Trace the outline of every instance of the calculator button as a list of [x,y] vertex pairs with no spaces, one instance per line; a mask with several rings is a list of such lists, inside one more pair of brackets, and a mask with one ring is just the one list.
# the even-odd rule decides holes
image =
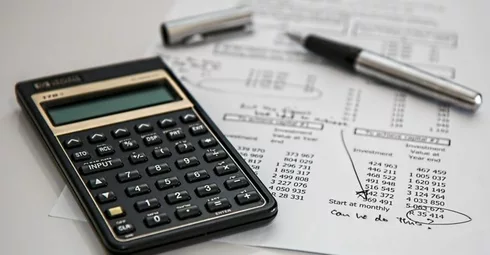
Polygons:
[[191,172],[190,172],[185,175],[186,180],[190,183],[191,183],[203,180],[210,178],[210,177],[206,170],[199,170]]
[[125,128],[119,128],[115,130],[112,130],[111,133],[114,138],[120,138],[129,136],[130,134],[129,130]]
[[91,156],[86,150],[82,150],[84,151],[75,152],[71,155],[72,159],[77,162],[86,160],[91,158]]
[[195,191],[196,193],[199,197],[203,197],[220,193],[220,190],[216,184],[212,183],[213,184],[202,185],[204,186],[197,187]]
[[235,197],[236,202],[240,205],[243,205],[259,201],[260,199],[260,198],[257,192],[253,191],[250,191],[250,192],[239,194]]
[[170,218],[164,213],[159,213],[161,214],[146,217],[144,220],[145,225],[150,228],[166,224],[170,223]]
[[119,224],[113,227],[114,230],[117,235],[123,235],[131,233],[135,231],[135,227],[131,224],[127,223],[121,223],[123,224]]
[[171,118],[167,118],[160,120],[158,123],[158,125],[162,128],[167,128],[172,127],[176,125],[176,122]]
[[190,218],[197,217],[201,215],[201,212],[197,206],[193,205],[191,206],[179,209],[178,209],[174,212],[178,219],[183,220]]
[[214,212],[223,210],[231,208],[231,205],[229,201],[225,198],[220,198],[222,199],[212,201],[208,201],[206,204],[206,207],[209,212]]
[[161,207],[160,206],[160,204],[156,198],[150,198],[152,199],[148,199],[141,201],[139,201],[135,203],[135,207],[138,212],[142,212],[157,208]]
[[205,138],[200,140],[199,143],[202,148],[207,148],[212,147],[216,145],[217,145],[217,143],[215,139],[211,137],[207,138]]
[[133,186],[126,188],[126,190],[125,191],[128,196],[131,197],[137,196],[145,194],[150,193],[151,190],[147,184],[142,184],[134,186]]
[[103,171],[119,168],[124,166],[122,165],[124,165],[121,160],[121,159],[116,158],[118,159],[113,159],[105,161],[90,164],[81,166],[79,169],[80,172],[85,175]]
[[153,128],[150,124],[146,123],[143,123],[139,124],[134,126],[136,127],[134,127],[136,131],[136,132],[141,133],[149,132],[153,130]]
[[145,153],[142,153],[144,152],[139,153],[134,152],[130,154],[128,158],[131,164],[137,164],[142,163],[148,161],[148,159]]
[[111,202],[116,200],[117,199],[115,195],[112,191],[108,191],[110,192],[106,192],[98,194],[97,197],[98,202],[102,204],[105,203]]
[[170,172],[171,170],[167,163],[164,163],[160,164],[149,166],[146,169],[148,175],[152,176],[156,175]]
[[178,129],[174,129],[166,132],[166,134],[167,138],[171,141],[179,140],[180,139],[185,138],[185,134],[183,132],[179,127]]
[[166,147],[162,148],[160,148],[154,149],[152,153],[155,159],[166,158],[166,157],[170,157],[172,154],[168,148]]
[[120,173],[117,176],[118,181],[122,183],[134,180],[140,179],[141,177],[141,176],[138,171],[139,170],[131,170],[133,171],[128,171]]
[[171,177],[167,178],[159,180],[155,183],[156,187],[160,190],[164,190],[180,186],[181,184],[177,177]]
[[195,114],[190,113],[180,116],[181,121],[184,123],[191,123],[197,121],[197,118]]
[[179,144],[176,146],[176,150],[180,153],[182,154],[183,153],[191,152],[195,150],[194,145],[193,147],[192,143],[188,142],[187,143]]
[[218,151],[210,152],[205,153],[204,157],[207,162],[211,162],[227,158],[227,155],[225,151],[221,150],[216,150]]
[[219,165],[214,168],[214,172],[219,176],[220,176],[237,172],[238,170],[238,169],[235,164],[231,163],[224,165]]
[[170,204],[174,204],[190,200],[191,198],[188,192],[184,190],[180,191],[167,194],[165,197],[166,201]]
[[143,139],[144,142],[146,146],[149,146],[158,144],[162,143],[162,139],[158,135],[154,134],[154,135],[145,136]]
[[119,143],[120,147],[123,151],[127,151],[132,150],[139,148],[139,146],[135,140],[124,140]]
[[105,156],[110,155],[114,153],[115,153],[115,151],[112,146],[108,145],[104,145],[96,148],[96,153],[100,156]]
[[106,210],[106,215],[107,215],[109,219],[111,219],[124,216],[125,214],[125,212],[121,206],[116,206],[118,207],[113,207]]
[[88,185],[90,189],[96,189],[100,188],[105,187],[107,186],[107,182],[105,178],[101,177],[100,178],[92,179],[88,181]]
[[73,138],[65,140],[64,143],[64,147],[67,149],[75,148],[80,146],[82,145],[82,141],[77,137],[78,138]]
[[247,187],[249,184],[245,177],[238,177],[240,178],[231,179],[224,182],[225,186],[228,190],[232,190],[240,188]]
[[87,138],[89,141],[89,142],[93,144],[93,143],[97,143],[102,142],[107,140],[107,139],[104,134],[100,133],[95,133],[93,134],[88,136]]
[[200,124],[198,125],[194,125],[189,128],[189,132],[194,136],[204,134],[208,131],[207,130],[204,125]]
[[191,156],[193,157],[188,157],[181,159],[177,160],[176,162],[176,166],[180,169],[188,168],[189,167],[196,166],[200,164],[198,160],[195,156]]

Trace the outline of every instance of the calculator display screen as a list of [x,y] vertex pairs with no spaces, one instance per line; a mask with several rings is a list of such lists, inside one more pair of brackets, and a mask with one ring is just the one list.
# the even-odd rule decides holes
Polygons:
[[75,122],[108,115],[137,109],[179,100],[174,91],[161,82],[160,84],[145,86],[138,86],[134,89],[124,91],[114,92],[104,95],[97,95],[91,98],[87,98],[63,104],[45,107],[51,120],[55,126],[67,124]]

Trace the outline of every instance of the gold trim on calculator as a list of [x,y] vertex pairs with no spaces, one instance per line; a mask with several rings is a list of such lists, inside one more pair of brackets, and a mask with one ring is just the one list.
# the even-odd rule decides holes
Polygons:
[[[131,120],[183,109],[192,109],[198,118],[227,154],[231,155],[218,138],[212,131],[207,124],[195,110],[193,104],[186,96],[180,88],[170,76],[163,69],[146,72],[82,85],[39,93],[32,95],[32,99],[36,105],[40,113],[55,136],[60,146],[69,160],[72,167],[77,174],[79,178],[100,214],[110,232],[117,241],[122,242],[128,242],[137,239],[156,234],[161,233],[215,219],[225,217],[265,206],[267,203],[263,195],[246,174],[233,157],[229,157],[256,191],[261,198],[262,204],[257,206],[229,213],[198,221],[193,222],[170,228],[156,231],[124,239],[119,238],[114,232],[111,225],[97,202],[70,158],[59,139],[58,136],[70,133]],[[166,80],[171,86],[182,100],[143,108],[96,118],[79,122],[57,126],[53,126],[42,105],[43,103],[87,94],[97,92],[132,86],[138,86],[144,83],[159,80]]]
[[[82,85],[39,93],[32,95],[32,99],[54,135],[60,135],[116,123],[154,115],[193,107],[193,105],[174,81],[164,70],[158,70],[106,80]],[[65,125],[57,126],[53,126],[50,120],[42,106],[43,103],[92,93],[132,86],[141,86],[144,82],[166,80],[177,93],[181,100],[143,108],[96,118]]]

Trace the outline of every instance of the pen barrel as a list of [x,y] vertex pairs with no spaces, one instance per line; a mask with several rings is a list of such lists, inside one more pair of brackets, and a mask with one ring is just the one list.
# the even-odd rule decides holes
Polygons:
[[482,103],[482,98],[481,94],[471,89],[446,79],[436,76],[424,71],[369,51],[362,51],[356,59],[354,68],[358,72],[363,74],[397,86],[401,88],[438,101],[454,105],[465,110],[476,111]]

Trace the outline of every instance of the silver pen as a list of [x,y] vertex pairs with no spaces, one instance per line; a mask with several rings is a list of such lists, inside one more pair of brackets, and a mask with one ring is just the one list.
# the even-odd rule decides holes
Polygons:
[[287,32],[288,37],[301,44],[308,50],[329,60],[334,63],[370,77],[377,79],[400,88],[438,101],[456,106],[460,108],[474,112],[479,108],[482,103],[482,95],[478,92],[449,80],[436,76],[424,71],[411,66],[373,52],[339,42],[313,35],[294,32]]

